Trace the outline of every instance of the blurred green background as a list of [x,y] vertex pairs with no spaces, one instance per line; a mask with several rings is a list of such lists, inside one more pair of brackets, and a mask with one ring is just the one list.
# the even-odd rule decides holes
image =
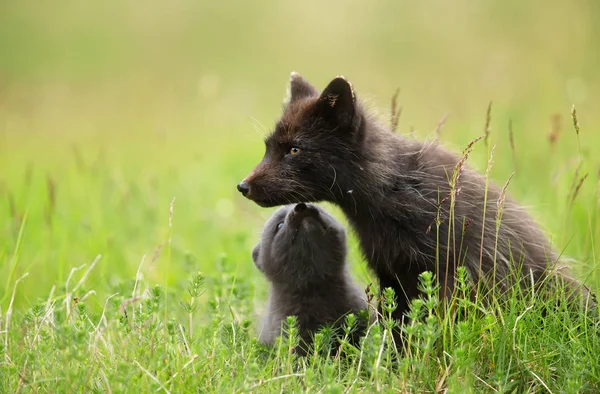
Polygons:
[[[5,1],[0,4],[0,291],[5,309],[15,279],[27,271],[31,275],[20,285],[16,302],[29,304],[49,292],[53,284],[63,287],[71,269],[103,255],[87,285],[97,291],[100,305],[106,292],[126,280],[133,281],[143,255],[147,255],[142,271],[150,281],[178,286],[196,269],[218,276],[218,261],[226,257],[240,275],[249,275],[264,284],[249,255],[271,210],[259,208],[239,195],[234,187],[263,156],[263,138],[280,114],[290,71],[298,71],[320,89],[334,76],[342,74],[351,80],[359,96],[388,121],[392,94],[400,87],[399,101],[403,108],[398,132],[431,139],[439,119],[450,114],[441,134],[442,143],[457,152],[484,131],[486,107],[493,100],[491,138],[496,147],[492,178],[502,185],[517,165],[509,192],[528,207],[552,237],[558,249],[579,260],[574,271],[597,287],[598,204],[600,159],[600,1],[561,2],[533,1],[325,2],[291,2],[123,1],[86,2],[61,0],[50,2]],[[370,279],[353,240],[351,258],[354,271],[364,283]],[[472,154],[470,164],[484,172],[488,157],[482,144]],[[569,112],[575,103],[581,127],[581,152]],[[169,240],[169,206],[174,197],[171,248],[159,248]],[[515,160],[509,144],[509,120],[514,130]],[[570,201],[581,177],[587,174],[573,205]]]

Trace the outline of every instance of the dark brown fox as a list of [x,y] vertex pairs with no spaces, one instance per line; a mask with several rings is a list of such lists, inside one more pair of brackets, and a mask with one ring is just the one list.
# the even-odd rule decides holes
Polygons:
[[252,257],[258,269],[264,274],[271,284],[267,310],[260,332],[260,342],[271,345],[281,333],[287,316],[296,316],[300,342],[296,352],[300,354],[306,354],[315,333],[328,324],[335,330],[345,323],[345,314],[353,313],[358,318],[349,339],[356,344],[366,328],[369,318],[364,315],[369,312],[366,294],[352,279],[346,261],[347,250],[346,239],[346,232],[343,226],[323,209],[317,206],[300,203],[294,206],[284,206],[277,210],[265,224],[261,239],[252,252]]
[[[526,212],[509,197],[505,198],[500,227],[496,227],[496,217],[502,190],[494,184],[489,185],[484,218],[485,177],[464,165],[455,188],[455,205],[451,216],[450,179],[461,158],[436,144],[420,142],[400,136],[373,118],[356,98],[352,85],[343,77],[337,77],[320,93],[298,74],[291,74],[289,101],[272,134],[266,138],[266,152],[261,162],[238,186],[239,192],[262,207],[267,207],[298,202],[330,201],[341,207],[359,237],[361,248],[370,266],[380,281],[380,288],[392,287],[398,296],[398,307],[393,317],[401,319],[407,309],[409,300],[418,296],[418,275],[425,270],[435,272],[440,283],[442,296],[451,296],[456,266],[465,265],[474,282],[494,283],[494,288],[507,289],[512,280],[538,284],[544,281],[555,268],[558,258],[547,238]],[[561,274],[552,278],[560,277],[575,286],[574,281]]]

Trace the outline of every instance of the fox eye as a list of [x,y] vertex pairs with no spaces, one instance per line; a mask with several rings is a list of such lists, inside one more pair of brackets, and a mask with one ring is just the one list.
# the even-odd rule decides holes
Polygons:
[[276,227],[276,232],[277,232],[284,226],[284,222],[280,222]]
[[289,154],[292,154],[293,155],[298,153],[302,150],[298,147],[294,147],[296,146],[289,148]]

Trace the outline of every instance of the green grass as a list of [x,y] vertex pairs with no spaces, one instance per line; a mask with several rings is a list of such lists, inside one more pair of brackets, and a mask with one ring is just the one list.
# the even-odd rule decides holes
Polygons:
[[[268,288],[249,257],[269,210],[260,209],[239,196],[234,186],[262,155],[261,137],[253,138],[250,149],[217,134],[206,139],[184,132],[172,135],[72,135],[32,134],[27,136],[5,133],[4,164],[2,202],[2,247],[0,269],[5,280],[2,295],[0,384],[5,392],[54,392],[89,391],[108,392],[149,391],[190,392],[295,391],[362,392],[366,391],[453,392],[596,392],[600,383],[599,332],[582,317],[560,309],[541,319],[541,305],[528,297],[484,308],[459,294],[453,301],[458,318],[451,320],[438,310],[431,282],[425,283],[427,297],[413,304],[413,323],[405,328],[410,341],[406,352],[396,353],[391,343],[392,322],[372,326],[361,349],[343,345],[343,355],[298,357],[289,353],[295,339],[285,339],[271,350],[256,343],[257,321],[264,309]],[[542,217],[542,223],[561,229],[554,241],[578,259],[573,268],[593,289],[598,289],[598,234],[596,185],[584,182],[573,200],[579,180],[595,159],[584,156],[582,168],[572,165],[556,181],[533,170],[526,155],[518,155],[523,171],[517,172],[508,191],[531,184],[544,188],[552,217]],[[352,235],[350,261],[354,273],[363,285],[373,281]],[[486,163],[483,145],[471,151],[470,164]],[[496,149],[493,165],[510,167],[510,151],[501,156]],[[560,171],[566,164],[558,161],[548,173]],[[345,220],[336,208],[328,206],[341,221]],[[574,131],[574,148],[575,158],[578,150]],[[321,338],[326,349],[327,331]],[[194,273],[203,272],[201,281]]]
[[[507,191],[529,209],[551,237],[556,249],[573,259],[573,272],[594,290],[600,290],[600,139],[598,114],[600,15],[597,2],[581,0],[550,6],[545,2],[473,4],[331,3],[231,3],[223,5],[181,0],[167,3],[149,1],[143,9],[123,1],[85,5],[68,1],[31,5],[17,2],[2,4],[0,14],[0,392],[372,392],[597,392],[600,385],[599,333],[582,316],[559,309],[540,319],[542,306],[527,297],[485,307],[468,302],[461,292],[453,301],[455,316],[441,314],[430,277],[422,277],[426,296],[412,305],[413,323],[405,327],[410,345],[398,355],[390,345],[393,322],[372,325],[361,349],[343,344],[343,355],[297,357],[289,352],[294,336],[269,349],[256,342],[257,321],[264,311],[268,287],[249,256],[270,211],[243,199],[234,187],[263,156],[262,136],[269,132],[279,112],[289,72],[295,69],[320,88],[334,75],[345,74],[360,95],[387,118],[393,93],[400,86],[398,132],[422,139],[434,137],[437,121],[449,111],[438,138],[450,149],[460,153],[473,139],[490,131],[489,138],[474,145],[467,162],[501,186],[514,173]],[[362,286],[374,282],[354,238],[350,233],[350,265]],[[576,133],[570,113],[575,103],[580,126]],[[319,334],[321,350],[327,349],[330,332]],[[486,126],[486,105],[493,101],[491,121]],[[325,204],[346,225],[339,209]],[[489,153],[495,144],[493,163],[488,167]]]
[[[86,296],[74,298],[73,293],[57,291],[11,319],[2,349],[4,360],[0,375],[4,391],[69,392],[75,391],[96,392],[297,392],[366,392],[399,390],[406,392],[543,392],[596,393],[600,379],[598,328],[586,316],[559,309],[541,318],[544,304],[531,298],[524,301],[513,297],[506,305],[494,304],[486,309],[469,301],[467,273],[461,268],[457,297],[452,300],[454,313],[441,317],[432,273],[421,276],[424,297],[413,302],[410,314],[411,323],[405,326],[406,348],[400,354],[392,344],[395,323],[387,318],[395,307],[392,292],[384,292],[384,320],[370,326],[358,349],[342,337],[340,351],[331,351],[331,332],[324,330],[316,335],[314,351],[302,359],[290,351],[298,343],[293,328],[271,348],[260,346],[254,336],[252,313],[252,281],[236,275],[225,259],[217,265],[218,276],[206,279],[200,274],[192,275],[187,291],[172,292],[167,297],[163,288],[136,281],[131,292],[132,283],[118,284],[100,312],[88,310]],[[205,284],[209,290],[208,302],[202,302]],[[182,312],[189,313],[190,319],[186,323]]]

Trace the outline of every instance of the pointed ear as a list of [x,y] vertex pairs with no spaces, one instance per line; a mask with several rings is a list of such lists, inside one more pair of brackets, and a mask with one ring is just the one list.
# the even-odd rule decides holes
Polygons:
[[322,116],[338,126],[350,126],[353,120],[355,112],[355,95],[352,85],[342,76],[338,76],[330,82],[320,95],[318,102],[318,106]]
[[252,253],[252,258],[257,268],[262,271],[258,264],[258,259],[260,251],[260,243],[253,248]]
[[319,95],[318,94],[318,91],[307,81],[296,72],[292,72],[290,76],[290,83],[287,103],[292,103],[300,99]]
[[253,248],[252,253],[252,258],[255,263],[257,262],[260,250],[260,244],[258,244]]

